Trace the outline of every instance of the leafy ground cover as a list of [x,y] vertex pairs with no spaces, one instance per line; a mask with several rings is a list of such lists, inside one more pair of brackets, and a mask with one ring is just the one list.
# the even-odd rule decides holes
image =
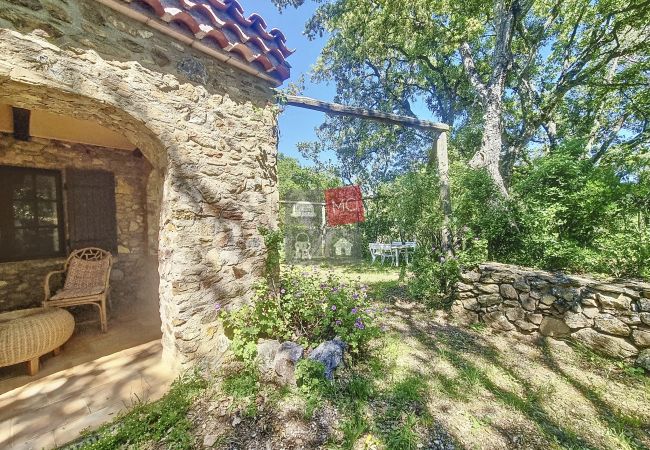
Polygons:
[[151,405],[139,405],[116,423],[106,426],[85,448],[191,449],[196,448],[240,449],[421,449],[650,449],[650,382],[647,376],[628,365],[598,356],[574,344],[534,336],[496,333],[480,326],[468,329],[455,326],[442,311],[433,311],[409,299],[405,286],[398,281],[398,272],[391,269],[368,270],[363,266],[337,269],[370,285],[372,296],[381,308],[387,308],[381,337],[372,340],[370,351],[338,373],[334,384],[315,377],[310,365],[300,365],[297,388],[280,388],[263,383],[254,372],[233,366],[206,383],[190,378],[178,383],[168,396]]

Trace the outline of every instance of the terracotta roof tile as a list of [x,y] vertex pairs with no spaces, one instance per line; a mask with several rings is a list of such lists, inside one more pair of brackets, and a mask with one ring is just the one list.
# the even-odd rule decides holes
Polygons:
[[263,18],[257,14],[252,14],[248,17],[244,17],[244,10],[237,0],[121,0],[130,8],[161,20],[177,30],[182,28],[189,35],[207,45],[227,52],[266,73],[281,82],[289,78],[291,65],[285,59],[295,52],[287,48],[285,35],[278,29],[267,30],[267,25]]

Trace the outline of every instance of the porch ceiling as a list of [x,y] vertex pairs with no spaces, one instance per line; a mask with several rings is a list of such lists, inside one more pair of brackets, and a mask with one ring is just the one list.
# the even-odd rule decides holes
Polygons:
[[[41,110],[32,110],[30,121],[30,134],[35,137],[45,138],[77,143],[93,145],[115,149],[128,150],[134,150],[135,146],[122,135],[94,122],[56,114]],[[13,132],[13,123],[11,105],[0,104],[0,132]]]

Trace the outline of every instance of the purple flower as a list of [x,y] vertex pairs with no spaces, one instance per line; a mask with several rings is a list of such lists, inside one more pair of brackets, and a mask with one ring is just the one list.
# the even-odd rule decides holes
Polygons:
[[338,292],[338,288],[337,287],[333,287],[332,290],[332,292]]
[[336,320],[335,323],[337,325],[341,325],[342,323],[342,321],[340,320]]
[[354,298],[352,299],[356,299],[355,300],[359,298],[359,294],[355,292],[352,297]]
[[337,308],[336,305],[332,305],[331,308],[332,311],[336,311]]
[[358,311],[359,310],[355,307],[353,308],[352,308],[351,312],[352,314],[356,314]]
[[366,327],[365,326],[362,321],[358,320],[359,321],[355,322],[354,326],[359,329],[362,330]]
[[215,304],[214,307],[216,311],[220,311],[222,307],[220,304]]

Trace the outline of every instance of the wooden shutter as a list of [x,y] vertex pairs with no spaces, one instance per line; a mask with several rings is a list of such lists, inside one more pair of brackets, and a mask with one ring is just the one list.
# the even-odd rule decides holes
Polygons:
[[117,235],[115,189],[115,179],[113,174],[109,172],[96,170],[80,170],[67,168],[66,173],[66,183],[69,243],[70,250],[88,247],[96,247],[117,253]]

